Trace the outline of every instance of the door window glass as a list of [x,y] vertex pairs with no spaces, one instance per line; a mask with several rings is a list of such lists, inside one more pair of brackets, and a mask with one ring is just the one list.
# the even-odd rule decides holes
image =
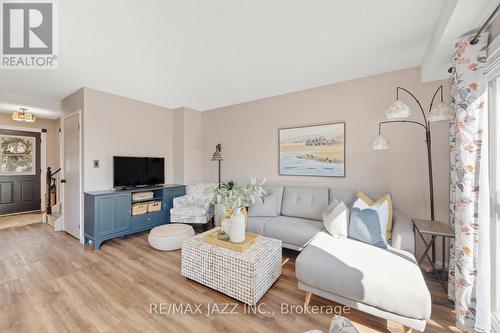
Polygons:
[[5,175],[28,174],[35,174],[35,168],[34,164],[35,158],[35,137],[16,136],[6,135],[0,135],[0,174]]

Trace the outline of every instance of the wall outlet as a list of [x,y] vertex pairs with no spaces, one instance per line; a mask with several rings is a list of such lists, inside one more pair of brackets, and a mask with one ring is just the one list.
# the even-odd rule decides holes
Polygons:
[[94,160],[93,163],[93,167],[95,168],[99,168],[99,160]]

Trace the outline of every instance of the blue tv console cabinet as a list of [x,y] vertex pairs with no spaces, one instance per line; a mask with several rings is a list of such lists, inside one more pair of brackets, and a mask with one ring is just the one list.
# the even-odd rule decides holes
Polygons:
[[[156,226],[165,224],[170,222],[170,210],[173,206],[173,198],[184,195],[185,191],[185,185],[165,185],[163,186],[141,188],[126,190],[92,191],[94,192],[84,192],[84,225],[85,245],[92,241],[94,251],[98,251],[101,244],[106,240],[151,229]],[[139,201],[132,201],[132,192],[152,191],[155,197],[146,201],[157,200],[162,202],[161,210],[140,215],[132,216],[132,204]]]

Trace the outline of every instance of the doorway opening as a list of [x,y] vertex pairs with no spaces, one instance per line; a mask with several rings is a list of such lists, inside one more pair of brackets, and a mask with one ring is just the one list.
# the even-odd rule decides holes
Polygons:
[[2,128],[0,131],[0,216],[0,228],[41,222],[41,208],[42,204],[41,189],[42,184],[41,179],[41,132],[37,132]]

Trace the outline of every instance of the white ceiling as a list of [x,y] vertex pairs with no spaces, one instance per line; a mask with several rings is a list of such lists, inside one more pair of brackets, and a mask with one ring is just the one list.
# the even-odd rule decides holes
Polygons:
[[0,109],[10,111],[24,105],[36,110],[41,117],[56,118],[59,113],[59,100],[83,86],[89,87],[172,108],[185,106],[200,110],[205,110],[351,79],[420,65],[428,48],[445,4],[456,3],[456,0],[320,0],[313,1],[283,0],[222,0],[206,1],[184,0],[73,0],[58,1],[59,21],[59,70],[0,70]]
[[500,4],[500,0],[476,0],[472,1],[462,0],[446,0],[445,4],[441,12],[440,17],[432,36],[421,64],[421,78],[424,82],[444,79],[448,77],[447,69],[450,67],[455,43],[458,38],[465,34],[477,31],[494,11],[496,7]]

